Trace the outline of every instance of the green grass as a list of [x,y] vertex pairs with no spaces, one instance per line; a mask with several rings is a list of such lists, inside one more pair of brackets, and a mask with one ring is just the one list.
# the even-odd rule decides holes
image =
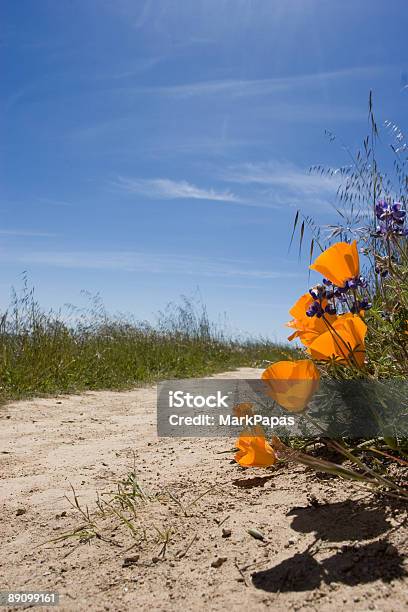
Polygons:
[[180,305],[172,305],[160,316],[156,325],[134,321],[124,317],[112,317],[106,313],[98,297],[92,300],[91,306],[85,311],[71,307],[65,312],[46,312],[40,307],[26,281],[21,296],[14,294],[10,308],[0,318],[0,402],[31,396],[101,389],[125,389],[163,379],[199,376],[243,366],[258,366],[294,353],[290,348],[280,347],[268,340],[233,339],[209,322],[205,308],[196,306],[184,297]]

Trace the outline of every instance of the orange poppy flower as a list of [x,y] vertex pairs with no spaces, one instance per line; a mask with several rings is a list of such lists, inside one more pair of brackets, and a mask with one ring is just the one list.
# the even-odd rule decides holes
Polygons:
[[246,402],[235,405],[233,408],[233,414],[238,417],[242,417],[247,415],[250,416],[253,414],[253,403],[249,402]]
[[[306,311],[314,301],[310,294],[308,293],[302,295],[290,310],[289,313],[292,315],[293,319],[286,324],[287,326],[296,329],[287,339],[290,341],[298,337],[305,346],[309,346],[319,335],[327,331],[327,325],[323,319],[318,317],[309,317],[306,315]],[[331,315],[325,314],[325,319],[331,323],[336,319],[336,315]],[[327,300],[323,300],[322,305],[323,309],[327,304]]]
[[267,467],[273,465],[277,459],[274,451],[267,441],[261,428],[257,427],[252,430],[253,434],[249,431],[242,432],[236,443],[237,448],[239,449],[235,456],[235,460],[243,467]]
[[351,244],[341,242],[334,244],[318,256],[312,265],[308,266],[313,270],[317,271],[336,285],[340,287],[344,286],[347,280],[359,276],[360,272],[359,258],[356,240]]
[[357,315],[346,314],[338,317],[333,324],[331,329],[317,337],[309,346],[308,351],[312,358],[318,360],[328,360],[333,359],[340,363],[355,363],[360,367],[363,365],[365,356],[365,346],[364,341],[367,329],[367,327],[363,320]]
[[307,293],[303,294],[292,307],[289,311],[290,315],[292,316],[294,320],[299,320],[305,318],[306,312],[314,300],[308,291]]
[[281,361],[271,365],[264,371],[261,377],[267,384],[267,389],[266,393],[270,396],[282,407],[291,412],[300,412],[304,410],[319,385],[320,374],[314,363],[309,359],[304,360],[290,361]]
[[[307,347],[320,335],[326,331],[327,331],[327,326],[322,318],[313,317],[308,320],[294,321],[287,323],[287,326],[297,328],[288,338],[289,341],[299,338],[303,345]],[[331,319],[336,318],[332,315],[325,316]]]
[[325,318],[311,317],[306,317],[300,320],[293,320],[285,324],[289,327],[295,328],[295,330],[288,338],[289,342],[297,337],[302,342],[304,346],[309,347],[312,342],[319,336],[327,331],[328,327],[326,321],[328,321],[331,325],[336,319],[338,315],[331,315],[325,314]]

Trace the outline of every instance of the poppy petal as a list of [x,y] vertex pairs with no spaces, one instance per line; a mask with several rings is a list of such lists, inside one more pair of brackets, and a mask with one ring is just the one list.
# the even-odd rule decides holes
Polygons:
[[317,388],[319,383],[320,375],[318,370],[313,362],[309,359],[305,360],[291,361],[282,361],[271,365],[264,371],[261,377],[266,383],[266,394],[273,398],[280,406],[291,412],[300,412],[304,410]]
[[359,258],[357,246],[357,242],[353,240],[353,244],[349,244],[344,242],[340,242],[333,245],[327,249],[317,257],[313,264],[308,267],[313,270],[317,271],[336,285],[342,287],[347,280],[359,276],[360,270]]
[[308,349],[309,354],[316,360],[329,360],[334,359],[340,363],[345,363],[356,362],[360,367],[363,365],[365,356],[365,348],[364,341],[367,329],[366,325],[358,315],[347,314],[339,317],[333,324],[331,329],[317,337],[310,345]]
[[236,445],[239,450],[235,455],[235,459],[242,467],[267,467],[273,465],[276,461],[276,457],[275,453],[270,445],[267,441],[261,429],[255,427],[252,433],[257,435],[251,435],[251,432],[246,431],[242,432],[241,437],[237,440]]

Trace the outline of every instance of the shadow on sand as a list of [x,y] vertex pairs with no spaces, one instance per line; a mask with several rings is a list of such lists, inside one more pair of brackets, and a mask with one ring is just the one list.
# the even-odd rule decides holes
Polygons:
[[[381,580],[387,582],[407,575],[403,565],[404,558],[393,545],[388,542],[386,536],[374,542],[364,543],[364,541],[382,536],[393,529],[385,516],[386,508],[370,506],[354,502],[348,501],[312,507],[295,508],[287,514],[294,517],[291,527],[296,531],[303,533],[315,533],[317,539],[305,552],[296,554],[292,557],[267,570],[255,572],[252,576],[254,587],[270,592],[306,591],[316,589],[323,583],[329,584],[335,582],[353,586]],[[357,544],[341,546],[335,554],[321,561],[315,559],[319,541],[336,543],[352,540]]]
[[381,535],[390,530],[391,526],[386,517],[385,510],[353,501],[340,502],[315,506],[294,508],[286,514],[294,517],[291,526],[295,531],[303,533],[316,533],[316,538],[328,542],[341,542],[353,540],[360,541],[372,539]]

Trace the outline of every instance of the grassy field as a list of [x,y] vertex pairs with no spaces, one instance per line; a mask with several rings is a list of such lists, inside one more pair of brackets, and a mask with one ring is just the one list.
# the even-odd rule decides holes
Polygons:
[[185,298],[177,305],[170,305],[164,313],[160,313],[156,324],[133,321],[125,317],[113,317],[107,314],[99,298],[92,298],[89,308],[82,310],[71,307],[60,312],[45,312],[36,300],[32,289],[26,283],[21,295],[14,294],[10,307],[0,318],[0,401],[37,395],[76,392],[89,389],[125,389],[144,383],[162,379],[199,376],[243,366],[256,366],[292,353],[291,349],[280,347],[268,340],[259,339],[255,340],[232,338],[208,320],[205,308]]

